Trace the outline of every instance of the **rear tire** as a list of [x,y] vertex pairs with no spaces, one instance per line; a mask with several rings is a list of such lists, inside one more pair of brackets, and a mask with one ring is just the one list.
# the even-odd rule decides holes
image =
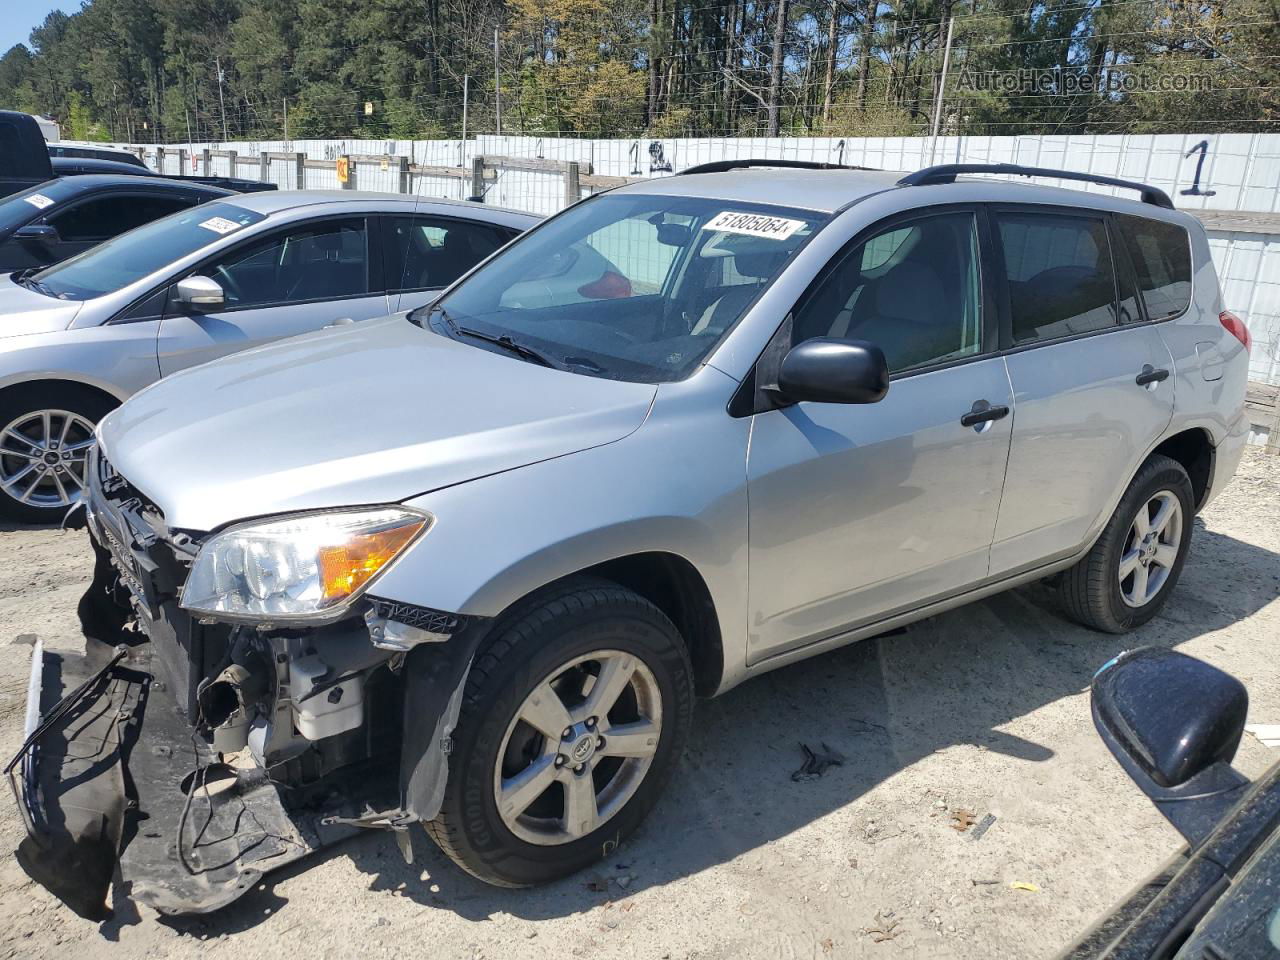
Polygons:
[[37,383],[8,392],[0,402],[0,490],[0,518],[18,523],[60,523],[82,493],[87,455],[97,423],[117,404],[111,399],[90,389],[72,384]]
[[[503,617],[470,669],[451,751],[445,797],[438,817],[424,826],[448,857],[477,878],[498,886],[525,887],[565,877],[608,855],[637,828],[659,797],[686,742],[694,701],[694,685],[688,653],[676,628],[657,607],[633,592],[608,581],[580,578],[522,602]],[[536,777],[544,778],[517,796],[514,786]],[[622,690],[609,706],[609,691]],[[526,716],[548,729],[544,734]],[[570,812],[590,810],[580,818]]]
[[1057,589],[1068,616],[1091,629],[1118,635],[1148,622],[1161,610],[1178,581],[1191,542],[1195,499],[1191,481],[1183,465],[1162,455],[1153,455],[1142,465],[1089,554],[1060,576]]

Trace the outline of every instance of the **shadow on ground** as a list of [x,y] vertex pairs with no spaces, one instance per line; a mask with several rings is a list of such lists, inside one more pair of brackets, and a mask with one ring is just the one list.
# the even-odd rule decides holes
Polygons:
[[[1053,759],[1049,748],[999,731],[1007,722],[1086,688],[1094,670],[1120,650],[1145,645],[1176,646],[1250,616],[1280,594],[1280,567],[1274,554],[1207,529],[1197,520],[1195,552],[1164,614],[1133,634],[1121,637],[1092,633],[1062,618],[1051,591],[1039,585],[1006,593],[929,620],[900,635],[874,639],[767,674],[697,707],[690,744],[667,792],[640,831],[596,871],[612,876],[620,865],[636,877],[628,892],[666,883],[731,860],[832,812],[929,754],[959,744],[975,744],[1037,764]],[[502,912],[532,920],[589,910],[604,898],[584,884],[589,874],[572,877],[535,893],[492,888],[464,874],[415,829],[415,865],[405,865],[388,834],[369,834],[273,875],[231,907],[204,918],[173,921],[174,926],[213,935],[247,929],[289,906],[277,889],[281,880],[328,858],[347,857],[371,877],[370,887],[478,920]],[[817,780],[796,784],[789,775],[803,762],[798,743],[828,743],[847,759]],[[1250,568],[1277,572],[1247,580],[1224,578],[1221,571]],[[110,939],[138,915],[124,913],[101,931]]]

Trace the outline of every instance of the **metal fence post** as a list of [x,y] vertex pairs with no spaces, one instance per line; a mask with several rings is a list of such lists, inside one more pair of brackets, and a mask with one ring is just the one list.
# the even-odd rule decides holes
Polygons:
[[398,192],[405,194],[412,193],[411,189],[410,174],[409,170],[410,164],[409,158],[405,156],[397,156],[396,159],[398,170]]
[[155,149],[156,155],[156,170],[161,173],[165,173],[165,164],[166,148],[158,144]]
[[484,202],[484,167],[485,165],[483,156],[475,156],[472,162],[472,191],[471,196],[467,199]]
[[270,171],[270,158],[267,152],[261,152],[259,155],[259,180],[262,182],[268,182]]
[[567,165],[565,175],[565,205],[568,206],[578,202],[581,198],[580,175],[579,163],[571,160]]
[[238,170],[237,166],[238,160],[238,152],[234,150],[227,151],[229,175],[231,177],[236,177]]
[[211,150],[205,147],[202,151],[203,169],[203,175],[207,176],[211,175]]
[[306,154],[302,152],[294,152],[295,174],[295,189],[301,190],[305,189],[306,181],[306,169],[305,164],[306,158]]
[[178,148],[178,175],[185,175],[187,171],[188,151],[184,148]]

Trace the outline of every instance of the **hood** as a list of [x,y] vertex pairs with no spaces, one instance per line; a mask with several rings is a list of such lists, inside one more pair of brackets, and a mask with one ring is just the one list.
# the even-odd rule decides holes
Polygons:
[[13,282],[11,274],[0,277],[0,338],[30,334],[54,332],[67,329],[84,304],[80,301],[65,301],[30,290]]
[[421,493],[618,440],[636,429],[645,419],[656,388],[558,371],[422,330],[401,315],[318,332],[248,351],[173,375],[140,392],[102,421],[98,433],[102,451],[115,469],[158,505],[171,528],[208,531],[237,520],[300,510],[400,501]]

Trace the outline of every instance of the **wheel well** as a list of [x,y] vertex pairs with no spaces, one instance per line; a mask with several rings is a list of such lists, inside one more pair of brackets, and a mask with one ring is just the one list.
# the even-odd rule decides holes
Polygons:
[[651,552],[632,555],[604,562],[581,572],[613,581],[645,597],[671,619],[687,645],[695,674],[695,687],[699,695],[708,696],[719,686],[723,671],[723,645],[718,619],[710,593],[701,575],[690,562],[674,554]]
[[112,409],[120,405],[121,400],[107,391],[79,381],[62,379],[40,379],[11,384],[0,389],[0,404],[7,403],[26,394],[39,390],[60,389],[79,392],[95,400],[100,400],[103,404]]
[[1215,449],[1207,432],[1199,428],[1194,428],[1167,438],[1152,453],[1169,457],[1183,465],[1192,482],[1197,510],[1203,504],[1208,492],[1214,464]]

